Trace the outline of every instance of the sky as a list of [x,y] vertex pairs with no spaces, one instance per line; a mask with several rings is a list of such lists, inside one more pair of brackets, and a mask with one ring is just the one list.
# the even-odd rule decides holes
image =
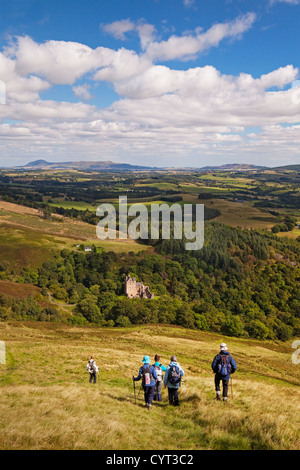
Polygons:
[[299,71],[300,27],[300,0],[73,0],[0,0],[0,167],[18,166],[39,159],[55,162],[70,161],[109,161],[159,167],[197,167],[238,163],[272,166],[300,163],[300,76]]

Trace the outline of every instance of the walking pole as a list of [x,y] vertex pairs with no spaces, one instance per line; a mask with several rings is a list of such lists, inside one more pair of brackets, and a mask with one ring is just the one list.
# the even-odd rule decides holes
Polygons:
[[182,378],[182,382],[184,386],[185,394],[185,395],[187,399],[187,395],[186,386],[184,380]]
[[230,378],[231,378],[231,397],[233,401],[233,387],[232,374]]
[[136,392],[135,381],[133,380],[134,393],[135,401],[135,405],[136,403]]

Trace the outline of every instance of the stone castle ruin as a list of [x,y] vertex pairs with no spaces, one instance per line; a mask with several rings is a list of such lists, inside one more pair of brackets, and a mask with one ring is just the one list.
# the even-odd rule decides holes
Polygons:
[[125,281],[125,293],[128,298],[141,298],[150,299],[150,300],[154,299],[154,294],[150,292],[150,290],[148,286],[144,286],[143,283],[139,282],[136,281],[136,278],[131,278],[130,276],[126,276]]

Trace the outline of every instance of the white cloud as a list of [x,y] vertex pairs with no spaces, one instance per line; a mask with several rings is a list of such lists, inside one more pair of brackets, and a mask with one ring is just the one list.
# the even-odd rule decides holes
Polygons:
[[141,44],[142,49],[145,50],[153,40],[156,30],[156,29],[153,25],[145,23],[139,23],[136,27],[137,30],[140,38]]
[[106,61],[106,64],[101,67],[94,75],[94,80],[116,82],[127,79],[139,74],[146,69],[151,66],[150,60],[144,57],[140,57],[136,52],[132,51],[123,48],[116,51],[111,51],[110,59]]
[[23,102],[35,101],[35,100],[39,99],[39,93],[51,87],[50,83],[36,76],[30,74],[27,76],[23,76],[16,72],[16,62],[2,53],[0,53],[0,61],[1,79],[5,84],[7,98]]
[[146,53],[153,60],[160,60],[158,61],[181,59],[190,56],[196,55],[213,47],[217,47],[222,40],[230,38],[239,38],[241,34],[249,30],[252,26],[256,18],[255,13],[250,12],[232,21],[213,25],[210,29],[205,32],[196,30],[196,35],[182,36],[171,36],[167,41],[155,42],[151,42],[148,47]]
[[86,84],[81,85],[75,86],[72,88],[75,95],[76,96],[81,99],[85,101],[88,101],[92,99],[92,96],[89,90],[90,89],[90,85]]
[[114,22],[110,24],[102,25],[102,29],[106,32],[110,34],[116,39],[126,40],[126,33],[133,31],[137,32],[140,38],[141,46],[143,50],[147,47],[149,43],[153,40],[156,30],[155,26],[144,22],[144,21],[133,22],[129,19],[123,20]]
[[127,39],[125,33],[135,30],[135,25],[130,19],[126,19],[124,20],[116,21],[110,24],[104,25],[102,25],[102,29],[106,32],[112,35],[114,38],[123,40]]
[[73,42],[57,41],[50,41],[40,44],[34,41],[29,36],[17,37],[15,41],[5,52],[7,56],[13,61],[16,73],[22,76],[33,74],[40,76],[47,79],[53,84],[72,84],[83,75],[109,63],[114,52],[110,49],[101,47],[93,49],[83,44]]
[[270,0],[270,4],[272,5],[276,3],[286,3],[292,5],[298,5],[300,4],[300,0]]
[[[119,33],[115,24],[114,34],[124,34],[132,29],[140,36],[142,53],[124,48],[117,50],[102,47],[92,48],[80,43],[60,41],[47,41],[41,44],[26,36],[17,38],[0,55],[1,79],[5,82],[7,90],[7,105],[0,105],[0,136],[0,152],[6,155],[30,155],[30,159],[41,152],[45,155],[65,158],[101,159],[103,155],[109,159],[133,161],[142,156],[151,164],[162,165],[166,163],[161,157],[172,158],[172,164],[178,164],[184,154],[184,166],[188,158],[196,164],[199,153],[208,158],[221,152],[227,159],[255,155],[279,155],[283,148],[292,155],[298,155],[299,138],[300,107],[293,100],[293,88],[287,89],[297,78],[298,70],[292,65],[287,65],[255,78],[251,74],[242,73],[235,75],[223,74],[213,66],[193,67],[178,71],[160,63],[165,60],[178,59],[197,54],[219,45],[221,41],[230,38],[237,38],[250,29],[256,16],[250,13],[232,21],[214,25],[206,31],[197,29],[193,35],[172,36],[166,41],[159,42],[155,37],[155,28],[151,25],[141,22],[119,25]],[[87,101],[92,97],[90,91],[97,81],[108,81],[122,98],[104,110],[86,103],[72,103],[41,99],[41,92],[55,85],[69,85],[80,100]],[[248,132],[247,128],[260,128],[261,132]]]
[[191,7],[193,4],[194,6],[195,0],[183,0],[183,2],[184,6],[189,7]]

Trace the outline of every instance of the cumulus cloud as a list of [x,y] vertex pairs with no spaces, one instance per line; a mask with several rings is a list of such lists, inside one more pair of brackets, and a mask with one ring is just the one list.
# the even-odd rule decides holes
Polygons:
[[137,22],[133,22],[129,19],[118,21],[106,25],[102,25],[102,29],[107,33],[111,35],[116,39],[126,40],[126,33],[134,31],[137,33],[140,39],[142,49],[146,49],[150,42],[153,40],[156,30],[155,26],[147,23],[141,20]]
[[116,21],[110,24],[104,25],[102,25],[102,29],[106,32],[112,35],[114,38],[124,40],[126,39],[126,34],[124,34],[134,30],[135,30],[135,25],[130,19],[126,19],[124,20]]
[[90,89],[90,85],[86,84],[81,85],[75,86],[72,88],[75,95],[76,96],[81,99],[85,101],[88,101],[92,99],[92,96],[89,90]]
[[250,12],[232,21],[215,24],[205,32],[197,30],[195,35],[186,35],[181,37],[173,35],[167,41],[155,42],[151,42],[148,46],[146,53],[153,60],[157,60],[162,61],[180,59],[190,56],[196,55],[213,47],[217,47],[222,40],[230,38],[239,38],[241,34],[249,30],[252,26],[256,18],[255,13]]
[[131,77],[139,74],[149,67],[151,66],[151,61],[145,57],[141,57],[134,51],[129,50],[122,48],[117,51],[111,51],[110,57],[102,67],[97,70],[93,77],[97,81],[107,81],[115,83],[120,81],[125,80]]
[[139,34],[142,49],[151,61],[160,61],[181,59],[201,53],[210,49],[210,48],[219,46],[220,42],[225,39],[239,39],[243,33],[247,32],[252,26],[256,19],[256,13],[249,12],[231,21],[215,24],[205,32],[200,28],[196,28],[194,34],[186,34],[182,36],[173,35],[167,41],[155,41],[155,36],[156,30],[153,25],[142,22],[142,21],[135,23],[128,19],[102,26],[104,30],[119,39],[126,39],[125,33],[131,31],[135,31]]
[[5,85],[7,98],[23,102],[35,101],[40,97],[39,93],[51,87],[51,84],[45,80],[32,74],[25,75],[19,74],[16,70],[16,62],[4,54],[0,52],[0,62],[1,80]]
[[[155,27],[142,21],[134,23],[128,20],[110,26],[106,31],[123,39],[127,32],[133,31],[140,36],[141,52],[137,52],[123,47],[117,50],[102,47],[92,48],[84,44],[62,41],[47,41],[41,44],[27,36],[15,38],[0,54],[1,79],[7,87],[7,104],[0,106],[0,133],[1,137],[0,148],[2,153],[4,142],[6,155],[23,154],[30,151],[31,157],[43,150],[44,155],[67,156],[95,159],[104,155],[109,158],[135,159],[142,155],[149,159],[148,164],[162,164],[160,156],[171,157],[173,163],[184,154],[197,164],[197,154],[209,156],[221,152],[227,157],[232,156],[268,153],[279,154],[279,148],[285,148],[292,154],[298,153],[300,112],[299,104],[293,100],[294,89],[290,85],[297,79],[298,69],[291,65],[283,66],[257,77],[242,72],[237,75],[224,74],[211,65],[176,70],[163,64],[165,60],[180,59],[199,54],[227,39],[238,38],[250,29],[255,19],[255,14],[249,13],[232,21],[215,24],[206,31],[198,29],[192,35],[172,36],[166,41],[157,41]],[[92,99],[90,90],[100,81],[110,82],[121,98],[103,110],[85,102],[75,103],[41,99],[42,92],[55,85],[69,85],[75,95],[83,102]],[[261,132],[247,131],[260,126]]]
[[110,63],[114,51],[101,47],[94,49],[80,43],[61,41],[47,41],[41,44],[36,42],[28,36],[17,37],[13,43],[5,50],[6,56],[13,61],[16,73],[22,76],[34,74],[44,78],[54,84],[72,84],[83,75],[102,66]]

